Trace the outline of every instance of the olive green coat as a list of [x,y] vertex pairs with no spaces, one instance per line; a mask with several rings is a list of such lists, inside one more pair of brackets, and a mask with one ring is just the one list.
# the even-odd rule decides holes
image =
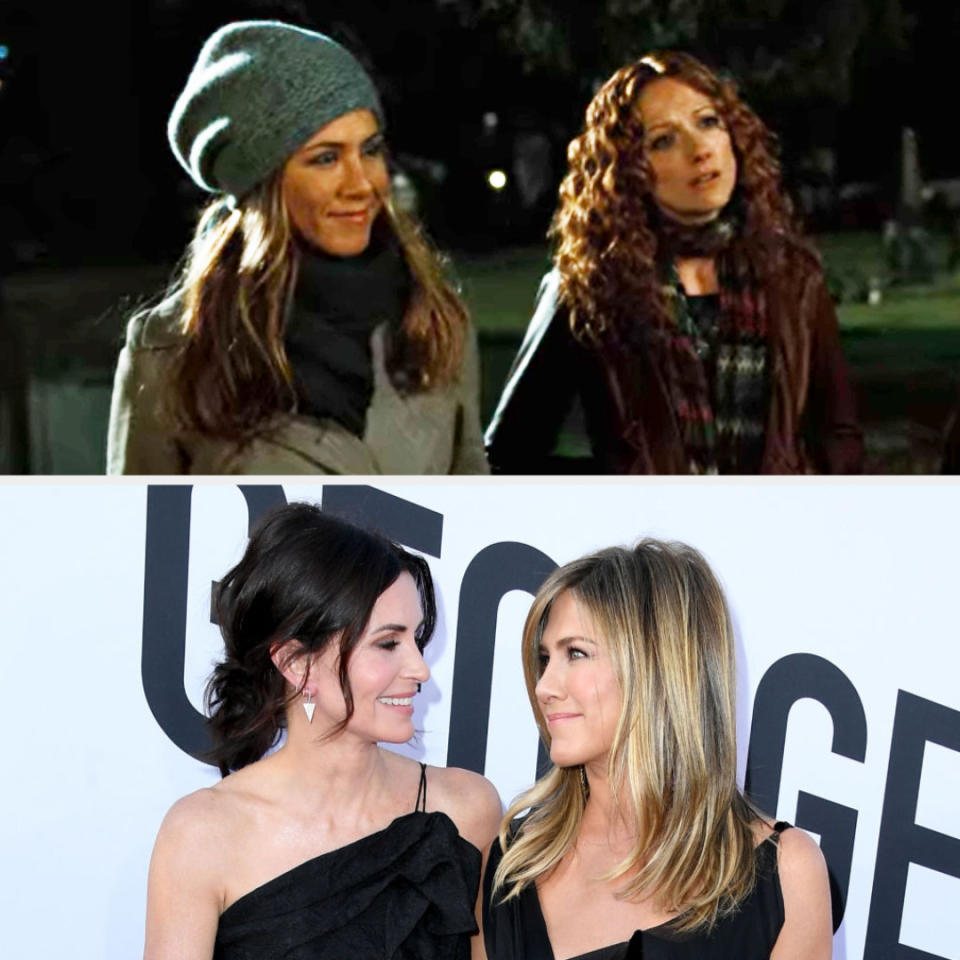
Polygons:
[[483,450],[478,407],[478,365],[475,335],[471,329],[460,378],[448,387],[409,395],[401,394],[390,381],[385,364],[385,325],[376,328],[371,339],[374,388],[363,437],[359,438],[334,421],[299,415],[280,415],[255,438],[243,444],[173,429],[162,411],[179,339],[177,298],[169,298],[153,310],[132,317],[119,359],[112,394],[107,453],[108,474],[259,474],[268,475],[313,474],[486,474],[488,469]]

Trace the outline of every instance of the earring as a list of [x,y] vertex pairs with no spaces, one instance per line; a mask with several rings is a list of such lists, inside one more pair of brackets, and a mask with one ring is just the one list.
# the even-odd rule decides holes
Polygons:
[[418,682],[417,685],[417,691],[418,693],[421,692],[422,687],[422,683]]
[[313,701],[313,693],[308,690],[304,690],[302,694],[303,700],[302,705],[306,715],[308,723],[312,724],[312,721],[316,704]]

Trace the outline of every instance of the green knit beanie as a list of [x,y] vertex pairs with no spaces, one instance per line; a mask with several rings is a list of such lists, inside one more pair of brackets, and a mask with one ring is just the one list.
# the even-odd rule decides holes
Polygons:
[[168,121],[168,140],[179,162],[202,189],[240,199],[271,174],[319,129],[347,112],[365,107],[373,112],[383,127],[382,108],[372,80],[352,53],[325,35],[276,21],[240,21],[221,27],[207,40]]

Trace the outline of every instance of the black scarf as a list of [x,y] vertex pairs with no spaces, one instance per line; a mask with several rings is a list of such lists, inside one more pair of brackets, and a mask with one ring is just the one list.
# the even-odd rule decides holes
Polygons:
[[374,328],[385,322],[395,329],[400,327],[411,293],[411,276],[395,239],[372,239],[369,248],[357,257],[333,257],[311,249],[301,251],[297,283],[287,323],[285,343],[297,387],[301,412],[314,417],[335,419],[359,438],[363,436],[367,411],[373,393],[373,373],[370,341]]
[[657,256],[660,263],[671,263],[678,258],[709,257],[719,257],[730,245],[739,232],[740,226],[739,218],[736,213],[727,212],[706,223],[697,225],[684,225],[658,212],[652,220],[652,227],[657,237],[658,245]]

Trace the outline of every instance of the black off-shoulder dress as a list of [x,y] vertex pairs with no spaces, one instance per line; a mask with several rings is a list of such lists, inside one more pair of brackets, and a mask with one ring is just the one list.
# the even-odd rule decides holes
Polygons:
[[421,790],[415,811],[399,817],[382,830],[302,863],[238,899],[220,915],[213,960],[456,960],[468,960],[471,936],[478,931],[473,911],[480,878],[481,852],[459,835],[451,819],[442,812],[425,812],[425,768],[421,775]]
[[[784,908],[777,867],[778,834],[791,826],[786,822],[777,822],[771,835],[757,847],[756,884],[753,891],[735,913],[720,920],[710,933],[679,934],[667,923],[635,932],[630,940],[608,945],[577,957],[572,960],[735,960],[768,960],[784,921]],[[499,843],[494,840],[484,878],[483,928],[488,960],[555,960],[535,885],[530,884],[516,897],[504,903],[491,904],[492,878],[502,856]],[[583,924],[590,924],[590,918],[584,915]],[[602,940],[602,932],[598,932],[597,939]]]

